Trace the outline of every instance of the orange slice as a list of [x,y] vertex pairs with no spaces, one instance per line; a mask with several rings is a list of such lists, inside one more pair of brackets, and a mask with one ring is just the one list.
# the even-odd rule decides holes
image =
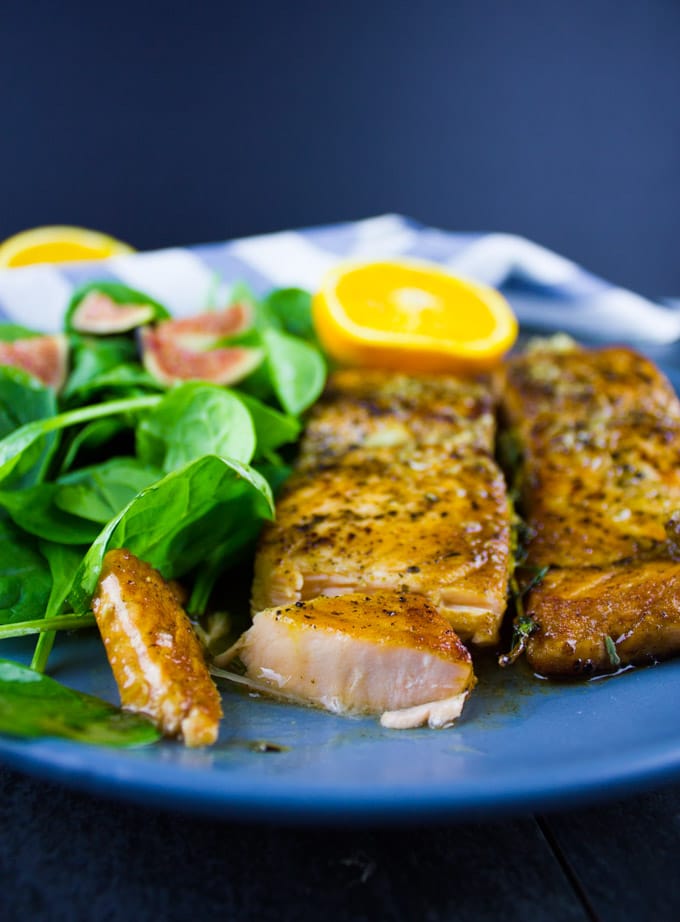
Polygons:
[[102,233],[78,227],[66,226],[46,226],[23,231],[0,243],[0,268],[20,267],[40,263],[59,263],[103,259],[116,255],[134,252],[130,246]]
[[492,368],[512,346],[518,333],[517,321],[507,301],[495,290],[454,276],[435,264],[412,260],[363,263],[341,263],[327,273],[313,301],[313,317],[320,341],[331,357],[343,364],[381,367],[413,373],[440,372],[472,373]]

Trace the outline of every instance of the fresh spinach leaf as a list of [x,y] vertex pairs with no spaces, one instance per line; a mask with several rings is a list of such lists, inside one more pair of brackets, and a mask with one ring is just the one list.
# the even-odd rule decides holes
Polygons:
[[269,406],[250,394],[239,393],[238,397],[245,405],[254,424],[256,437],[256,457],[266,456],[282,445],[295,442],[299,436],[301,429],[301,425],[298,419],[292,415],[284,414]]
[[78,572],[69,599],[74,611],[87,611],[97,583],[106,551],[110,548],[124,547],[156,568],[167,578],[178,577],[189,571],[208,556],[213,549],[230,537],[236,542],[240,534],[250,529],[252,522],[274,517],[273,497],[267,481],[253,469],[232,459],[207,455],[188,464],[144,490],[104,528],[88,552]]
[[8,435],[0,441],[0,483],[6,480],[36,443],[47,434],[96,419],[123,414],[130,414],[153,408],[160,400],[159,396],[153,395],[109,402],[80,408],[62,413],[47,419],[40,419],[27,423]]
[[102,338],[74,335],[70,338],[72,342],[72,369],[62,391],[62,398],[67,399],[86,390],[100,376],[122,365],[134,364],[137,360],[137,349],[133,340],[129,337],[117,336]]
[[[57,407],[54,391],[21,369],[2,365],[0,369],[0,440],[5,438],[27,423],[52,417],[57,413]],[[52,434],[37,439],[31,449],[24,456],[14,475],[12,486],[18,488],[39,482],[44,476],[56,446],[57,437]]]
[[10,323],[0,323],[0,342],[13,342],[18,340],[34,338],[44,335],[21,325]]
[[44,483],[21,490],[0,490],[0,507],[6,510],[16,525],[29,534],[51,541],[73,545],[89,544],[96,538],[100,525],[63,511],[55,504],[60,485],[54,483]]
[[19,664],[6,660],[0,660],[0,732],[25,738],[50,737],[61,737],[88,743],[118,747],[146,745],[159,739],[160,733],[148,718],[121,710],[101,700],[66,687],[52,679]]
[[106,523],[134,498],[139,492],[149,486],[161,477],[161,471],[151,467],[136,459],[119,457],[98,465],[69,473],[58,480],[54,502],[57,508],[63,511],[99,524]]
[[0,490],[0,507],[5,509],[16,524],[26,532],[47,540],[69,545],[89,544],[97,537],[102,525],[109,521],[143,489],[160,478],[161,472],[131,458],[114,458],[103,464],[72,472],[53,482],[22,490]]
[[78,568],[84,556],[86,548],[79,548],[67,547],[53,542],[43,541],[39,545],[41,553],[48,563],[52,579],[52,584],[46,610],[45,617],[50,618],[60,614]]
[[312,297],[309,292],[298,288],[274,289],[266,298],[264,303],[270,314],[285,332],[317,344],[315,329],[312,317]]
[[163,397],[157,407],[144,417],[137,426],[137,453],[141,460],[169,472],[206,454],[212,454],[232,458],[245,463],[249,462],[254,454],[256,441],[255,428],[248,409],[239,397],[222,387],[200,382],[188,382],[175,387]]
[[99,419],[87,424],[74,434],[69,442],[61,464],[61,472],[66,473],[73,465],[82,452],[91,453],[105,445],[129,427],[129,422],[124,416]]
[[267,352],[266,362],[274,391],[283,408],[292,415],[298,415],[310,406],[320,395],[325,384],[326,368],[322,355],[315,347],[286,333],[273,329],[266,329],[261,333]]
[[0,623],[7,623],[39,618],[44,615],[50,595],[52,580],[47,562],[40,554],[34,541],[14,527],[10,522],[0,519]]
[[95,377],[77,392],[77,397],[80,402],[92,401],[95,394],[99,400],[103,394],[106,399],[119,399],[123,397],[142,396],[147,393],[156,393],[165,391],[165,387],[142,367],[134,364],[122,364]]

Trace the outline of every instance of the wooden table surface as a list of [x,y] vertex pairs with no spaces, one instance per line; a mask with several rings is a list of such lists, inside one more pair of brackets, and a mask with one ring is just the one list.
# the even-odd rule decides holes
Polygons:
[[331,921],[438,920],[588,922],[592,920],[675,922],[680,918],[680,783],[623,800],[561,813],[438,826],[323,828],[236,824],[148,809],[70,791],[2,768],[0,774],[0,905],[3,922],[106,920],[187,920],[260,922],[314,919]]

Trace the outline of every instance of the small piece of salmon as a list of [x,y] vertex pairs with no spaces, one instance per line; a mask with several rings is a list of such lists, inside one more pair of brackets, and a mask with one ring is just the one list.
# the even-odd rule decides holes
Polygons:
[[123,548],[107,552],[92,604],[93,610],[119,691],[123,708],[149,715],[166,736],[182,735],[186,744],[192,747],[210,745],[216,740],[222,715],[220,696],[209,674],[201,646],[182,607],[177,588],[165,581],[157,570]]
[[421,595],[380,592],[371,594],[352,593],[336,598],[322,596],[285,607],[268,608],[255,614],[253,624],[228,656],[238,655],[246,668],[248,676],[276,696],[321,707],[338,714],[381,714],[383,725],[396,729],[427,724],[433,727],[448,726],[460,714],[466,695],[475,683],[470,655],[444,618]]
[[526,566],[551,570],[529,594],[524,608],[536,626],[526,645],[530,665],[543,674],[570,674],[612,670],[621,665],[668,656],[680,650],[679,607],[674,595],[680,585],[678,514],[680,507],[680,404],[667,380],[649,360],[627,348],[552,350],[547,346],[510,360],[503,399],[505,415],[516,436],[522,455],[519,480],[521,509],[529,527]]

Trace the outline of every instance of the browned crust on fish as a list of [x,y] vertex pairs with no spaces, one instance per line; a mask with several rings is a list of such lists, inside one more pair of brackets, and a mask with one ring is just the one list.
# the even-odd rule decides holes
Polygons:
[[438,608],[462,638],[484,644],[495,643],[506,603],[507,579],[510,563],[510,516],[503,477],[492,459],[482,456],[451,457],[436,451],[411,452],[408,460],[394,459],[389,449],[378,452],[355,452],[351,461],[292,476],[278,501],[276,522],[264,531],[256,560],[252,599],[253,612],[277,604],[288,604],[322,594],[391,590],[420,593]]
[[589,568],[551,571],[529,597],[527,613],[538,625],[537,631],[530,637],[527,648],[528,659],[533,669],[545,675],[585,675],[613,670],[629,664],[642,664],[674,655],[680,651],[680,564],[670,560],[658,560],[601,569]]
[[107,551],[92,606],[124,708],[144,713],[153,719],[165,735],[182,735],[188,747],[210,745],[216,740],[222,715],[220,696],[209,674],[201,646],[180,603],[181,594],[176,585],[166,582],[157,570],[124,549]]
[[578,348],[556,353],[548,347],[520,355],[508,364],[503,411],[522,451],[519,484],[521,510],[531,533],[526,556],[527,580],[535,569],[549,567],[550,571],[529,594],[525,608],[536,627],[527,644],[528,661],[539,673],[566,675],[610,671],[625,665],[669,656],[680,651],[679,592],[680,586],[678,515],[680,508],[680,404],[668,381],[649,360],[631,349],[612,347],[589,351]]
[[464,450],[493,455],[495,434],[494,401],[488,382],[459,379],[443,375],[425,375],[417,378],[373,369],[348,369],[335,372],[330,378],[323,396],[309,413],[298,466],[313,469],[350,458],[354,449],[390,448],[404,452],[427,446],[436,446],[443,451]]

